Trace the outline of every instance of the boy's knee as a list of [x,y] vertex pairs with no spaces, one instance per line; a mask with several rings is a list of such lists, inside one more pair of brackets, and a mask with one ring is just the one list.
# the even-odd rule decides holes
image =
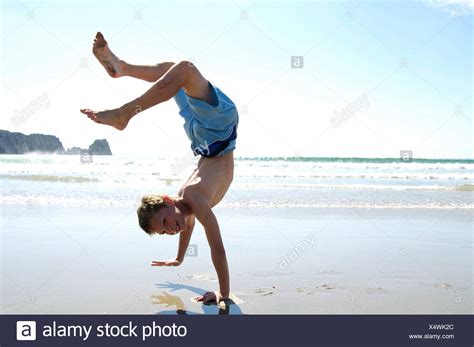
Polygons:
[[184,60],[176,64],[176,68],[177,67],[182,70],[188,72],[196,72],[197,70],[196,66],[190,61]]

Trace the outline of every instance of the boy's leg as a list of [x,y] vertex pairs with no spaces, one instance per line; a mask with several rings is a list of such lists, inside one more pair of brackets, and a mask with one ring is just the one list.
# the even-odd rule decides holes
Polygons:
[[127,125],[130,119],[138,113],[143,111],[153,106],[168,100],[174,96],[182,87],[186,94],[192,97],[203,100],[211,104],[215,103],[215,96],[208,82],[194,65],[187,61],[183,61],[174,65],[143,95],[117,109],[100,112],[95,112],[89,109],[83,109],[80,111],[96,122],[112,126],[122,131]]
[[143,65],[136,65],[130,64],[118,58],[110,49],[107,42],[102,34],[98,32],[94,40],[93,47],[93,53],[105,69],[110,76],[115,78],[124,76],[128,76],[151,82],[155,82],[171,68],[175,63],[169,62],[160,63],[158,64],[149,66]]
[[143,65],[136,65],[125,63],[123,66],[123,76],[127,76],[139,79],[150,82],[155,82],[165,74],[175,63],[169,62],[165,62],[154,65],[149,66]]

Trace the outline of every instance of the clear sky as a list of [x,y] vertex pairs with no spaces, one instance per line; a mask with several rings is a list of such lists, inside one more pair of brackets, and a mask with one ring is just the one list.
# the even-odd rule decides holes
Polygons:
[[[473,1],[450,0],[424,1],[379,1],[353,2],[331,1],[213,1],[45,1],[3,0],[2,5],[2,112],[0,128],[27,133],[39,132],[58,136],[66,147],[78,146],[86,147],[96,138],[107,138],[115,155],[154,156],[181,155],[189,152],[189,144],[173,101],[149,109],[132,120],[123,133],[92,122],[79,112],[80,108],[104,109],[117,107],[143,93],[152,84],[127,77],[112,80],[92,54],[92,40],[97,31],[102,31],[116,55],[131,63],[153,64],[162,61],[192,60],[209,80],[229,95],[240,109],[240,122],[236,156],[327,156],[398,157],[400,150],[412,150],[414,157],[433,158],[473,158],[472,125],[473,78],[472,69]],[[303,68],[291,68],[292,56],[303,56]]]

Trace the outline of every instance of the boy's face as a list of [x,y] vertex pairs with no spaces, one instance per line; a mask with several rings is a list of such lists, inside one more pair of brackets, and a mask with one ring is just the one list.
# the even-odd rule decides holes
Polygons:
[[176,206],[172,205],[168,205],[163,207],[156,213],[151,217],[150,224],[150,232],[153,233],[173,235],[185,230],[186,226],[184,217]]

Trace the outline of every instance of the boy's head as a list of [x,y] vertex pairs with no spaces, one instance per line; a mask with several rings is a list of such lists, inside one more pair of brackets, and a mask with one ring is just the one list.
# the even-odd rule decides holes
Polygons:
[[158,234],[165,234],[174,235],[184,230],[186,225],[185,220],[183,215],[176,205],[174,199],[166,195],[144,195],[141,201],[141,205],[137,208],[137,213],[140,227],[149,235]]

